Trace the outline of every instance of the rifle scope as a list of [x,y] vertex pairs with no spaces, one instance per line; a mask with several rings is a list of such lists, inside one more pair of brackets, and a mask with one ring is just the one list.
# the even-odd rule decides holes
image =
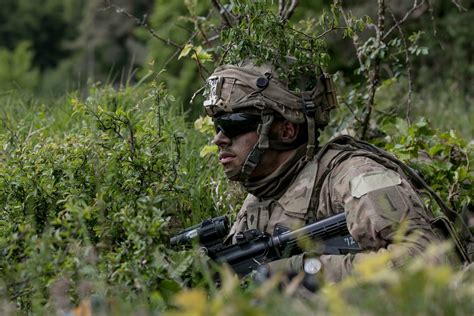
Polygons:
[[175,236],[170,239],[171,246],[186,245],[190,246],[194,239],[204,246],[208,246],[220,241],[222,238],[226,237],[229,231],[229,227],[228,220],[226,216],[217,217],[204,220],[203,222],[199,224],[182,231]]

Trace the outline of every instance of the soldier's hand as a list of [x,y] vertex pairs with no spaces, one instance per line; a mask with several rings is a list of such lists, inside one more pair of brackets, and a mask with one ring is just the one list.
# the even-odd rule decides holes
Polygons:
[[313,293],[319,289],[319,282],[318,282],[320,271],[322,266],[320,261],[315,257],[306,258],[304,254],[296,256],[279,260],[260,266],[255,273],[253,277],[257,283],[262,283],[271,277],[277,274],[282,274],[282,279],[280,285],[281,289],[300,286]]

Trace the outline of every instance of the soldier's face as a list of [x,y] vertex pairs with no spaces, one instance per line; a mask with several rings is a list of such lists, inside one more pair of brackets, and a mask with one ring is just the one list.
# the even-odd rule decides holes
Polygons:
[[[243,115],[238,113],[227,116],[223,116],[214,120],[216,131],[213,143],[219,147],[219,161],[223,167],[226,175],[230,180],[240,180],[241,172],[243,166],[248,156],[259,139],[259,135],[256,131],[258,125],[251,116]],[[257,166],[248,179],[255,180],[265,177],[270,174],[278,168],[288,157],[292,151],[278,151],[271,149],[266,149]],[[293,123],[286,121],[278,121],[273,123],[270,133],[276,137],[276,139],[283,141],[288,140],[293,141],[297,134],[297,128]]]
[[[213,142],[215,144],[219,147],[219,161],[222,166],[227,177],[231,180],[239,180],[241,170],[249,154],[257,142],[259,137],[256,131],[249,132],[230,138],[225,135],[221,130],[215,136]],[[270,149],[266,149],[259,163],[248,179],[256,180],[264,177],[272,173],[279,165],[282,161],[283,156],[274,150]]]
[[222,166],[227,177],[232,180],[237,180],[239,176],[244,163],[252,149],[258,140],[258,135],[256,131],[247,132],[230,138],[220,131],[215,136],[213,142],[215,144],[219,147],[219,161]]

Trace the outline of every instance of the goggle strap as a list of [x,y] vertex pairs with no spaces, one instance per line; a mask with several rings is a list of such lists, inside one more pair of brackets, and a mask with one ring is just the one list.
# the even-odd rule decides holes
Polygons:
[[257,142],[254,146],[252,150],[249,154],[242,168],[241,172],[243,179],[247,180],[255,169],[259,163],[263,154],[264,150],[269,148],[269,140],[268,135],[272,124],[274,120],[274,115],[270,113],[262,113],[262,123],[258,125],[257,133],[259,134],[259,138]]
[[308,134],[308,140],[305,160],[310,162],[314,156],[316,148],[316,130],[315,113],[317,109],[309,93],[302,93],[302,99],[304,107],[304,111],[306,118],[307,122]]
[[269,140],[268,135],[272,124],[274,120],[274,115],[272,114],[262,114],[262,123],[258,125],[257,133],[259,134],[259,138],[257,144],[258,148],[264,150],[269,148]]

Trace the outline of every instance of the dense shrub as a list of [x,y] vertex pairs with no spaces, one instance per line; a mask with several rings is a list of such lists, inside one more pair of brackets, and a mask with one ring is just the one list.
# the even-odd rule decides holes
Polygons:
[[[34,131],[27,129],[29,122],[23,121],[13,130],[7,130],[1,134],[0,183],[1,219],[0,224],[1,278],[6,295],[21,308],[26,310],[38,308],[47,304],[50,291],[58,281],[70,283],[69,294],[76,300],[87,293],[82,293],[85,284],[100,282],[108,294],[129,296],[158,289],[164,297],[179,284],[187,282],[183,274],[193,261],[167,249],[168,231],[189,225],[203,218],[222,213],[230,202],[221,198],[225,185],[216,169],[207,167],[208,161],[200,160],[199,153],[205,139],[183,121],[183,117],[169,106],[173,99],[162,86],[151,85],[145,88],[125,88],[117,91],[109,87],[93,87],[84,103],[73,96],[63,107],[73,107],[72,117],[68,115],[56,116],[56,120],[74,120],[70,130],[50,134],[41,129]],[[43,122],[46,126],[49,117],[45,116]]]

